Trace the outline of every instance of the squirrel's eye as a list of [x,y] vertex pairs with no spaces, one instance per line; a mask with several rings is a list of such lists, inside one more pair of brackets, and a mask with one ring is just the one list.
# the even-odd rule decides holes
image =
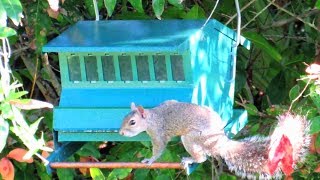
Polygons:
[[129,125],[132,125],[130,126],[135,125],[136,121],[135,123],[135,120],[130,120],[129,123]]

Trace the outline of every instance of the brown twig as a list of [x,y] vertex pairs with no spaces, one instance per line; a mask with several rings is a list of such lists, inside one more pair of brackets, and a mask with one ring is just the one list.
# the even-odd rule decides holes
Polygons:
[[[293,18],[300,21],[309,26],[317,31],[320,31],[315,25],[305,21],[305,20],[302,19],[303,17],[296,15],[287,10],[276,3],[272,1],[268,0],[268,2],[273,4],[275,6],[280,10],[288,14]],[[270,28],[270,27],[271,26],[267,27]],[[314,11],[313,13],[315,13]],[[294,21],[293,19],[292,21]],[[310,17],[310,14],[309,15]]]
[[275,0],[272,1],[271,3],[270,0],[268,5],[267,5],[261,10],[257,13],[256,14],[253,18],[248,21],[241,29],[242,30],[245,28],[253,21],[261,14],[270,6],[274,3]]
[[[257,0],[251,0],[251,1],[241,8],[240,11],[241,12],[247,8],[253,3]],[[233,19],[237,17],[237,13],[236,13],[232,16],[231,17],[226,23],[227,26]]]
[[296,98],[292,101],[288,110],[289,111],[291,111],[291,109],[293,105],[303,94],[309,85],[312,79],[310,77],[307,83],[304,88]]
[[38,54],[36,57],[36,64],[34,70],[33,78],[32,82],[32,86],[30,92],[30,98],[32,98],[36,82],[37,78],[38,68],[37,70],[38,64]]
[[[55,92],[50,87],[50,85],[39,76],[38,76],[35,82],[37,86],[47,101],[53,104],[56,104],[58,98]],[[22,53],[20,57],[24,63],[26,67],[30,74],[35,74],[36,72],[36,68],[32,62],[26,57],[26,55]]]
[[58,95],[60,96],[61,90],[61,86],[59,81],[56,75],[53,71],[50,64],[49,63],[48,56],[46,52],[42,57],[43,63],[42,62],[44,69],[45,67],[46,71],[49,75],[51,83]]
[[[265,114],[259,111],[257,111],[257,115],[260,117],[265,118],[274,118],[274,117],[267,114]],[[235,101],[236,104],[241,106],[245,108],[247,107],[246,104],[240,103],[242,102]]]
[[313,9],[303,14],[298,16],[285,19],[284,19],[274,22],[270,25],[268,25],[261,28],[266,29],[272,27],[280,27],[297,20],[314,15],[319,14],[320,14],[320,10],[316,9]]

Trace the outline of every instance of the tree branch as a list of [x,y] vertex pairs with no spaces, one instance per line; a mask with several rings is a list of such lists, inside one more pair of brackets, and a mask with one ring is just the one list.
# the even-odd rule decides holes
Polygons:
[[[288,19],[282,20],[281,20],[272,24],[271,27],[278,27],[296,20],[298,20],[309,26],[317,31],[320,31],[315,25],[305,21],[302,18],[310,16],[315,14],[319,14],[320,12],[320,10],[314,9],[311,10],[304,14],[299,16],[294,14],[287,10],[282,7],[276,3],[272,1],[268,0],[268,2],[272,3],[275,6],[280,10],[292,16],[293,17]],[[270,24],[269,26],[265,26],[264,28],[270,28]]]
[[[37,86],[47,101],[53,104],[57,104],[58,98],[56,94],[47,82],[44,80],[38,75],[36,80],[35,78],[35,82]],[[34,75],[37,71],[36,72],[36,68],[32,62],[28,59],[24,53],[22,53],[21,56],[20,56],[24,63],[27,69],[31,75],[33,78],[34,76]]]
[[299,16],[281,20],[274,22],[270,25],[265,26],[263,27],[264,29],[272,27],[280,27],[297,20],[299,18],[301,19],[307,17],[318,14],[320,14],[320,10],[316,9],[313,9]]
[[44,68],[45,68],[47,73],[49,74],[50,80],[52,84],[52,85],[59,96],[60,96],[61,92],[61,86],[59,81],[56,75],[53,71],[50,64],[49,65],[48,56],[46,52],[42,57],[43,63],[42,63]]

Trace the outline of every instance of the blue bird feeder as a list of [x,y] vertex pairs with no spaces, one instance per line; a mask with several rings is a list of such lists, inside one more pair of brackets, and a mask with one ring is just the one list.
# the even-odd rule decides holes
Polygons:
[[[130,111],[130,103],[134,102],[148,108],[157,106],[164,101],[173,99],[184,102],[188,102],[208,106],[218,113],[226,124],[225,132],[231,135],[236,133],[246,124],[247,114],[245,110],[233,109],[236,65],[237,39],[237,33],[215,20],[211,20],[204,26],[205,20],[112,20],[108,21],[80,21],[74,25],[43,47],[43,52],[58,52],[61,77],[62,88],[59,106],[54,108],[54,121],[53,125],[55,146],[56,150],[48,159],[52,162],[62,161],[80,148],[84,141],[145,141],[150,139],[146,133],[130,138],[119,135],[118,131],[122,122],[122,118]],[[250,42],[241,36],[238,42],[249,50]]]

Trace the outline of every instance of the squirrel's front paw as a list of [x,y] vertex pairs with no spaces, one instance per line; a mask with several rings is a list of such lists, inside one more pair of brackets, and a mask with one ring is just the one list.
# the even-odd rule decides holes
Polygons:
[[194,163],[195,161],[190,157],[183,157],[181,163],[182,165],[185,169],[189,167],[188,166]]
[[140,162],[147,164],[147,165],[151,165],[155,160],[154,158],[146,159],[148,158],[144,159]]

